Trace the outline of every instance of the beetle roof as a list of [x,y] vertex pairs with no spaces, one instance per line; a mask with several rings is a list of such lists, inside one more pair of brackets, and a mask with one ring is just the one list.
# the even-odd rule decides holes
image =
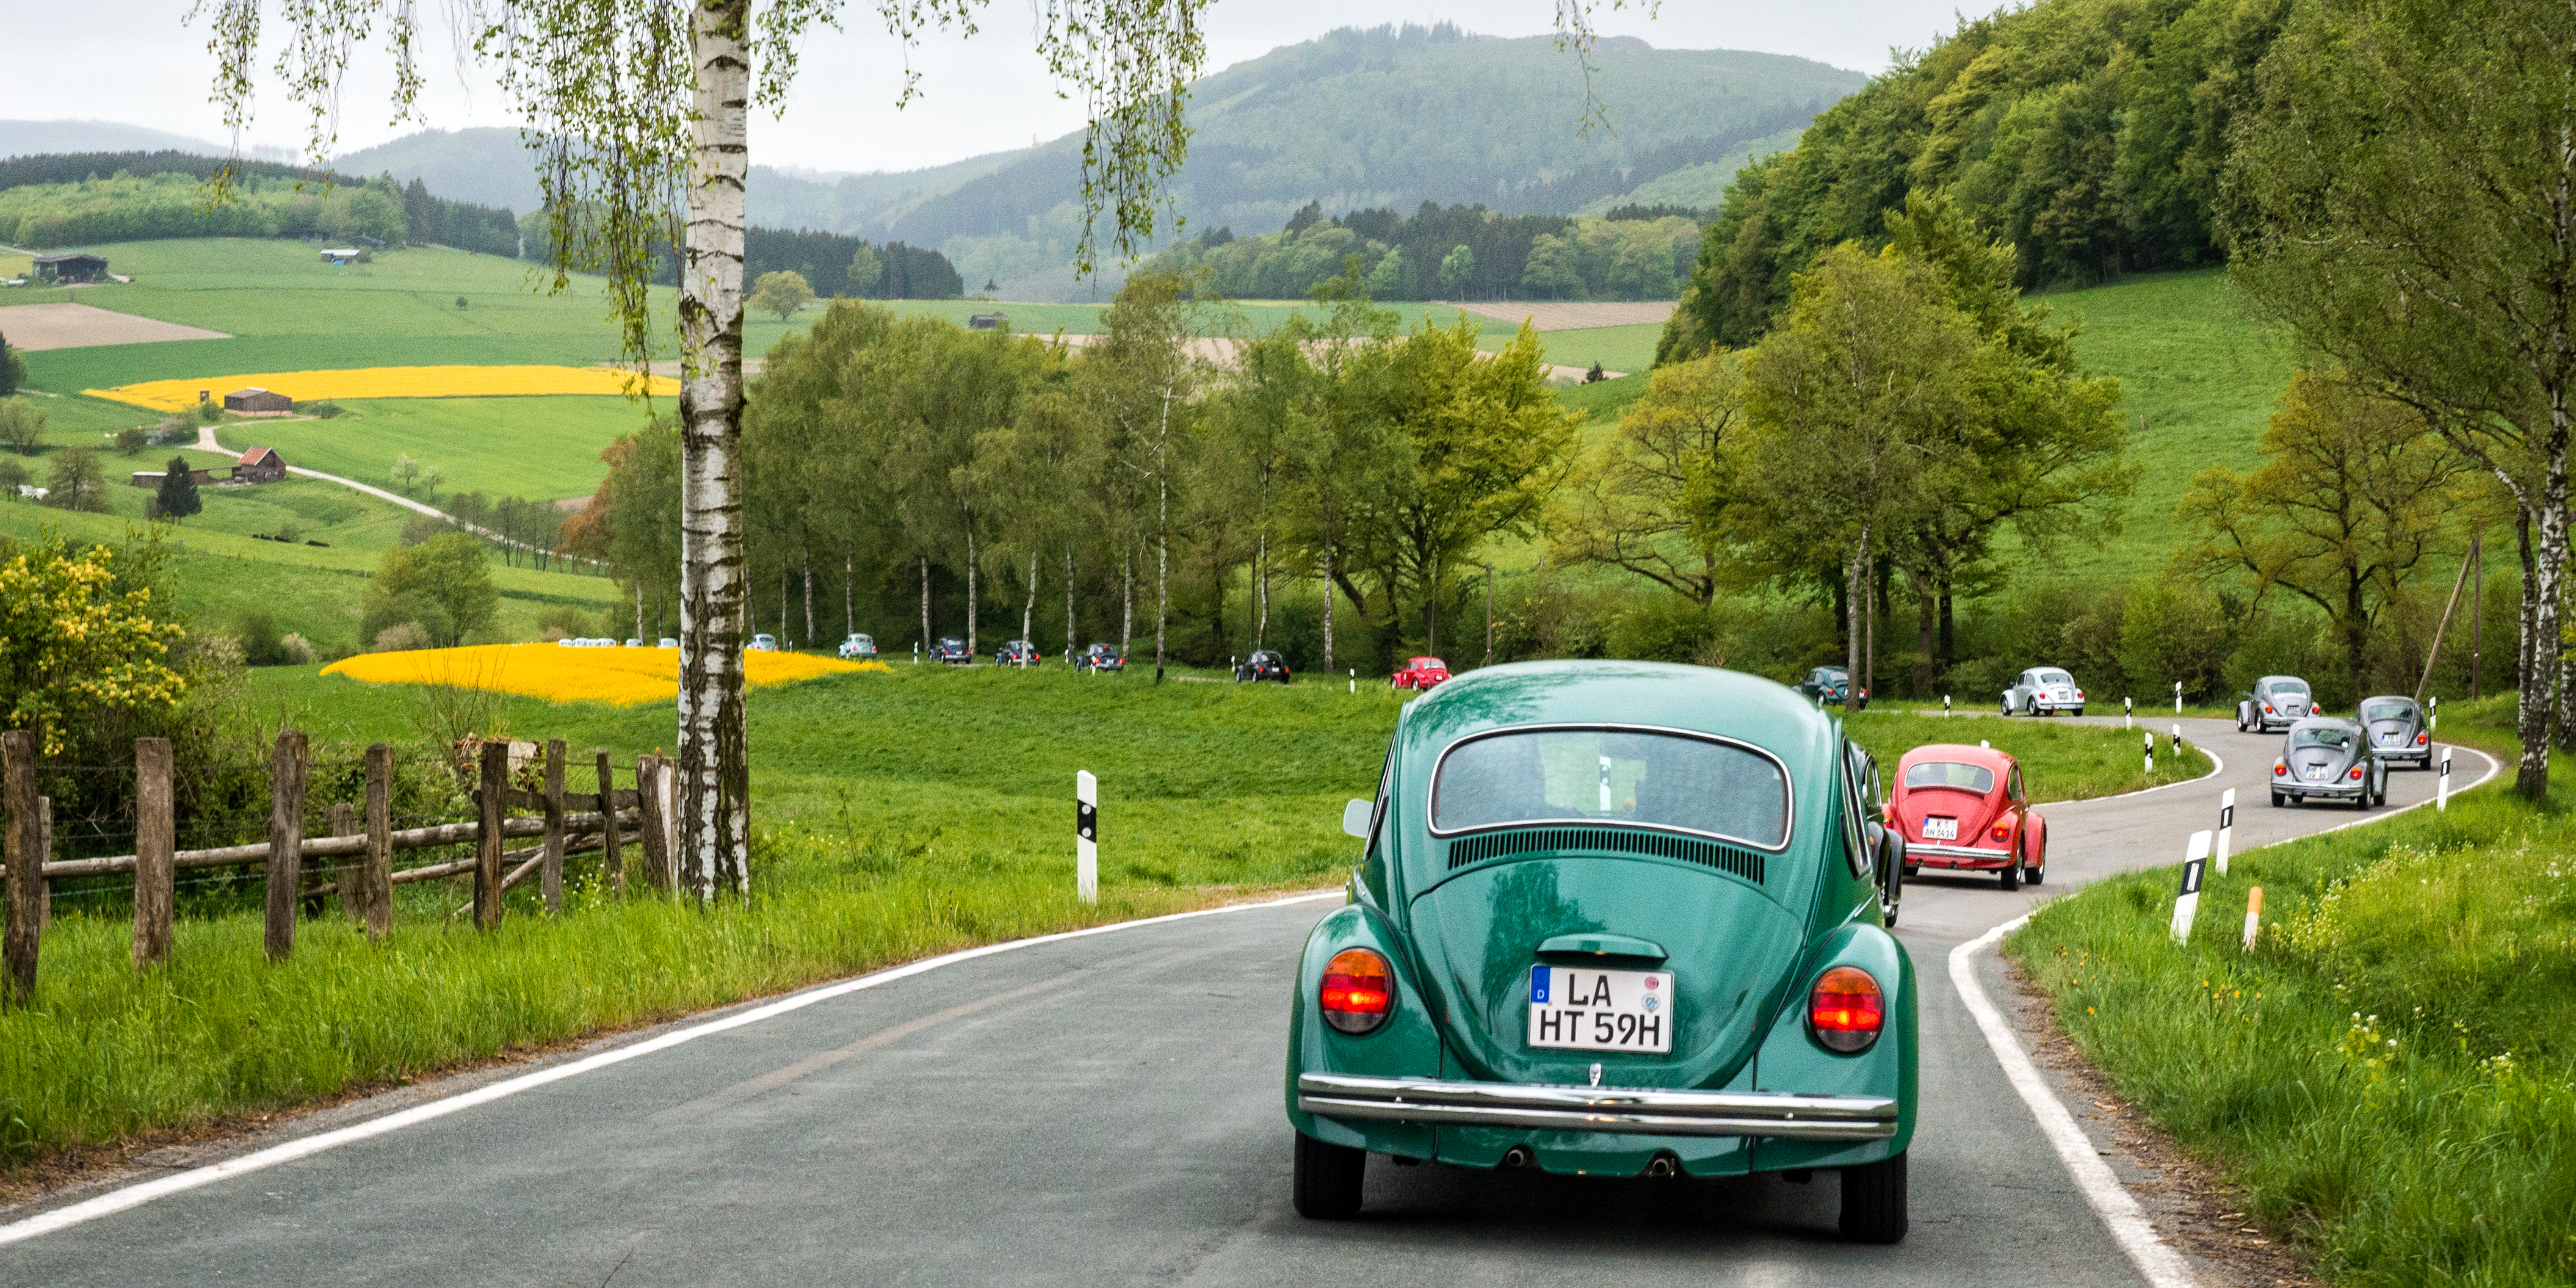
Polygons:
[[1619,724],[1664,727],[1733,737],[1770,751],[1793,767],[1816,764],[1833,746],[1834,722],[1794,690],[1756,676],[1692,666],[1630,661],[1548,661],[1489,667],[1466,672],[1412,703],[1404,725],[1409,750],[1435,752],[1462,737],[1495,729],[1543,724]]
[[1960,762],[1978,765],[2004,773],[2013,768],[2016,762],[2010,754],[1987,747],[1961,744],[1926,744],[1914,748],[1903,754],[1898,762],[1899,769],[1923,762]]

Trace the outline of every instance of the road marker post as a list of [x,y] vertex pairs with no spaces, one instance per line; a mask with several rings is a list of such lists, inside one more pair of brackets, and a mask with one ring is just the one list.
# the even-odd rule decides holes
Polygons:
[[2241,952],[2251,953],[2258,938],[2259,920],[2263,897],[2262,887],[2254,886],[2249,889],[2248,900],[2242,933]]
[[2442,752],[2437,783],[2437,812],[2447,811],[2447,799],[2450,793],[2452,766],[2451,748],[2445,747]]
[[2428,732],[2438,732],[2438,717],[2439,699],[2437,694],[2431,698],[2429,702]]
[[2124,708],[2123,727],[2125,732],[2133,727],[2133,698],[2124,697]]
[[2171,728],[2171,742],[2170,753],[2178,768],[2180,764],[2180,752],[2182,741],[2180,733],[2179,723],[2174,723]]
[[2171,924],[2172,938],[2177,945],[2187,942],[2194,922],[2206,861],[2211,851],[2213,834],[2206,830],[2193,833],[2190,839]]
[[1945,719],[1950,717],[1951,713],[1951,696],[1945,692],[1944,696],[1943,715]]
[[1356,690],[1355,671],[1355,667],[1349,670],[1349,692],[1355,695]]
[[2154,744],[2152,729],[2144,732],[2144,774],[2152,776],[2154,769],[2153,753]]
[[2178,715],[2182,713],[2183,700],[2182,695],[2182,683],[2178,681],[2174,683],[2175,705],[2175,713]]
[[1077,771],[1077,895],[1083,903],[1096,903],[1098,894],[1097,819],[1097,779],[1090,771]]
[[2223,792],[2219,827],[2217,831],[2215,854],[2215,868],[2218,875],[2225,876],[2228,872],[2236,789],[2230,788]]

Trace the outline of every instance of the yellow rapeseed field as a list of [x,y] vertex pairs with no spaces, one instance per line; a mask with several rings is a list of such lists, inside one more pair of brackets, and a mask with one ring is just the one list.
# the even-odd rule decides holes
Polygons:
[[[679,650],[675,648],[570,648],[549,644],[479,646],[363,654],[328,665],[322,671],[368,682],[445,684],[493,690],[555,701],[594,701],[623,706],[676,699]],[[789,683],[827,675],[891,670],[881,662],[852,662],[792,653],[752,652],[745,655],[746,682],[754,686]]]
[[[604,367],[522,365],[385,367],[265,373],[158,380],[84,391],[88,395],[171,413],[195,406],[199,391],[208,391],[219,401],[224,394],[250,386],[288,395],[299,403],[318,400],[591,394],[623,394],[635,378],[631,373]],[[655,396],[676,396],[680,385],[674,377],[652,376],[645,391]]]

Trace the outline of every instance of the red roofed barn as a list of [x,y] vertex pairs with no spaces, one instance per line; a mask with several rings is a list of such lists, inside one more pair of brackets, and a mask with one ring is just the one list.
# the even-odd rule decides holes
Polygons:
[[282,481],[286,475],[286,466],[282,457],[275,449],[267,447],[252,447],[245,452],[232,470],[231,477],[234,482],[255,483]]

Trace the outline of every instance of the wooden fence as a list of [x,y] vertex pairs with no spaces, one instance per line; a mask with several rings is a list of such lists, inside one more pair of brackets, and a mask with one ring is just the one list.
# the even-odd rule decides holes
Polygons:
[[[391,827],[392,750],[382,742],[366,748],[363,820],[347,801],[332,804],[327,836],[304,836],[308,739],[296,730],[279,735],[270,759],[271,813],[266,842],[177,851],[171,743],[158,737],[136,740],[135,853],[53,861],[50,800],[38,793],[36,735],[26,731],[0,732],[0,813],[5,813],[5,926],[0,932],[0,961],[12,996],[32,996],[53,879],[133,874],[133,956],[138,968],[163,962],[171,951],[176,871],[221,866],[265,868],[265,952],[275,961],[292,954],[299,908],[333,896],[371,938],[391,931],[393,885],[471,875],[474,924],[487,930],[502,924],[504,891],[536,873],[547,912],[560,909],[564,858],[600,850],[612,892],[626,895],[629,845],[640,851],[639,877],[648,887],[667,891],[676,884],[675,774],[667,757],[641,756],[633,768],[634,788],[615,788],[609,751],[593,751],[596,791],[574,793],[565,788],[565,743],[544,743],[540,791],[510,787],[512,744],[496,740],[479,745],[473,821],[398,830]],[[476,846],[471,858],[396,869],[394,853],[469,842]],[[304,858],[360,856],[357,866],[329,884],[306,880]],[[534,847],[504,850],[513,837],[539,839]]]

